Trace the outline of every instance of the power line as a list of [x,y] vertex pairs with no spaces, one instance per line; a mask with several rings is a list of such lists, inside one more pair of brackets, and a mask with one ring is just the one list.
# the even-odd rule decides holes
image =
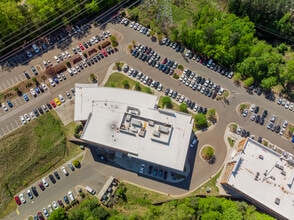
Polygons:
[[[32,34],[33,34],[42,29],[53,22],[62,17],[69,12],[65,12],[67,13],[64,13],[60,15],[56,18],[50,21],[46,24],[42,26],[28,34],[15,41],[11,44],[1,49],[0,52],[1,52],[6,49],[23,40]],[[87,1],[88,0],[85,0],[81,3],[80,3],[72,8],[70,11],[71,11],[79,6],[83,3]],[[104,0],[101,0],[99,3],[102,1]],[[90,9],[89,7],[88,11]]]
[[[37,37],[33,39],[26,43],[29,44],[36,42],[38,38],[39,38],[48,34],[51,34],[62,26],[63,26],[63,23],[60,25],[60,23],[52,27],[48,30],[47,30],[43,33]],[[131,0],[126,0],[114,6],[107,11],[108,12],[103,13],[95,18],[91,20],[91,22],[98,19],[102,18],[109,14],[113,11],[129,2]],[[19,49],[22,49],[22,46],[19,46],[19,47],[13,50],[6,54],[5,53],[5,57],[0,57],[1,58],[0,62],[2,62],[7,59],[19,52]],[[80,15],[84,13],[85,12],[82,12],[80,13],[73,18],[69,21],[73,20]],[[131,6],[138,3],[141,0],[138,0],[133,4]],[[101,0],[98,4],[103,1],[104,0]],[[100,10],[101,11],[103,8],[100,9]],[[56,26],[60,26],[60,27],[56,27]],[[51,29],[54,28],[53,30]]]
[[[38,22],[39,23],[34,23],[34,21],[32,21],[28,23],[25,24],[25,26],[21,26],[22,30],[19,30],[19,29],[10,33],[7,35],[3,36],[0,40],[1,41],[4,43],[8,42],[7,41],[3,41],[3,39],[8,38],[11,36],[13,36],[15,38],[25,32],[29,31],[30,29],[27,30],[26,27],[31,26],[30,28],[33,29],[35,25],[36,26],[39,26],[42,22],[46,22],[45,19]],[[57,15],[61,12],[55,11],[54,13],[50,15],[46,20],[50,20],[53,16]],[[9,30],[9,28],[5,28],[7,29],[1,30],[4,32],[8,30]],[[80,1],[78,0],[74,0],[74,3]],[[18,32],[21,31],[21,32],[16,35],[14,34]],[[47,14],[49,15],[49,13],[46,14],[45,15],[47,18]],[[68,2],[70,0],[65,0]],[[71,10],[66,11],[68,12]],[[66,3],[66,2],[64,3],[65,5]],[[10,38],[9,40],[11,40]]]

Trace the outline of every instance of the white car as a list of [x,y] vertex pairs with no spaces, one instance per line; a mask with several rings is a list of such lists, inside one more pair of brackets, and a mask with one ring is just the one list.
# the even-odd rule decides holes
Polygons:
[[8,111],[8,109],[4,103],[1,104],[1,105],[4,111]]
[[159,84],[157,90],[160,91],[162,90],[163,86],[162,84]]
[[180,104],[181,103],[184,101],[185,97],[182,95],[179,100]]
[[145,164],[142,164],[139,171],[142,175],[143,172],[144,174]]
[[221,95],[223,94],[224,90],[222,87],[221,87],[218,93],[218,95],[222,96]]
[[284,107],[287,109],[289,108],[290,102],[288,101],[287,100]]
[[243,130],[239,127],[236,132],[239,136],[240,135],[242,131]]
[[130,28],[133,28],[135,23],[133,20],[130,24]]
[[36,97],[37,95],[34,89],[32,88],[31,87],[30,91],[32,95],[32,96]]
[[198,106],[196,103],[193,109],[194,112],[197,112]]
[[256,117],[256,114],[253,114],[250,119],[252,120],[250,121],[254,121]]
[[75,199],[73,194],[70,190],[68,193],[68,197],[69,197],[71,201],[75,201],[73,200]]
[[53,209],[56,210],[58,208],[57,203],[56,201],[53,201],[52,204]]
[[58,64],[60,62],[59,58],[56,56],[54,56],[54,58]]
[[28,114],[24,114],[24,117],[27,122],[29,122],[31,119],[29,115]]
[[286,128],[288,126],[288,122],[289,121],[285,120],[282,126],[284,128]]
[[51,204],[50,203],[47,207],[47,208],[49,212],[50,213],[54,212],[53,211]]
[[66,91],[66,94],[69,99],[71,99],[72,98],[69,92],[70,91]]
[[45,207],[42,209],[45,216],[48,217],[49,217],[49,214],[46,208]]
[[35,114],[32,112],[30,112],[29,115],[32,120],[35,119]]
[[42,86],[44,90],[47,90],[47,86],[43,83],[42,82]]
[[60,94],[58,95],[60,96],[58,96],[62,103],[66,102],[65,101],[64,97]]
[[26,201],[23,194],[21,193],[19,196],[20,200],[22,204],[26,203]]
[[257,105],[253,104],[250,106],[250,111],[253,112],[255,110],[256,106]]
[[68,58],[67,57],[67,55],[63,52],[62,51],[61,55],[63,58],[64,59]]
[[68,51],[65,51],[65,53],[69,59],[71,56]]
[[111,37],[111,34],[109,30],[106,30],[107,35],[110,37]]
[[294,106],[293,102],[291,102],[289,106],[289,110],[292,111]]
[[248,113],[248,109],[244,109],[243,114],[242,113],[243,117],[247,117]]
[[26,124],[27,122],[23,116],[20,116],[20,121],[21,119],[22,124]]
[[72,67],[71,69],[74,74],[77,74],[77,71],[75,67]]
[[42,183],[46,186],[44,187],[49,187],[49,185],[45,178],[42,178]]

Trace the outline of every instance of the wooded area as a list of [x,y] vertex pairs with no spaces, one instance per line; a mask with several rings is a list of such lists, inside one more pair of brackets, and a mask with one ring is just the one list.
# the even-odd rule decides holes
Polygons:
[[100,0],[66,0],[68,1],[60,0],[25,0],[21,1],[11,0],[0,0],[0,48],[3,48],[16,41],[22,39],[18,45],[22,45],[27,40],[33,39],[46,30],[53,30],[77,22],[82,19],[107,8],[121,1],[122,0],[110,0],[106,1]]
[[[178,11],[187,16],[180,22],[175,22],[167,28],[167,25],[163,22],[156,18],[160,10],[154,6],[145,8],[142,6],[140,10],[135,9],[131,11],[131,17],[137,19],[153,29],[157,30],[160,34],[167,35],[174,42],[181,42],[188,48],[194,51],[195,53],[207,58],[211,58],[219,64],[235,71],[235,80],[242,80],[247,87],[254,83],[260,86],[266,90],[278,85],[282,86],[282,92],[290,95],[294,80],[294,61],[291,55],[285,56],[289,51],[289,47],[284,43],[274,46],[262,40],[257,39],[255,27],[254,23],[246,16],[241,18],[234,14],[223,12],[211,4],[205,1],[194,1],[192,5],[185,1],[175,1],[176,5],[173,5],[174,11]],[[274,5],[270,7],[273,8],[279,3],[274,3],[270,1]],[[251,7],[257,7],[253,3]],[[193,5],[195,9],[190,9]],[[239,0],[238,2],[246,2]]]
[[[96,200],[92,200],[86,199],[74,209],[67,212],[62,208],[58,209],[51,214],[48,220],[86,220],[90,219],[111,220],[142,220],[172,219],[181,220],[187,219],[216,220],[271,220],[275,219],[266,214],[258,212],[254,206],[249,205],[245,202],[233,201],[224,198],[210,197],[204,198],[196,197],[184,198],[186,199],[175,200],[158,205],[150,205],[147,200],[143,206],[137,203],[136,210],[132,210],[127,214],[122,211],[122,207],[114,206],[114,209],[106,209],[99,205]],[[128,201],[128,197],[124,201],[120,201],[122,204]]]
[[235,14],[240,17],[249,16],[250,20],[254,22],[255,24],[269,33],[274,35],[281,36],[283,39],[292,41],[292,45],[294,42],[294,4],[292,0],[267,0],[263,1],[257,0],[226,0],[229,12]]

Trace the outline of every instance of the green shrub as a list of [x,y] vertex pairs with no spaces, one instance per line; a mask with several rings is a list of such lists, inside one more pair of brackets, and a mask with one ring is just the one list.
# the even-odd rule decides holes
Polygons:
[[80,168],[81,165],[79,160],[75,159],[77,160],[75,160],[72,162],[73,164],[76,168]]
[[178,65],[178,69],[182,70],[183,72],[184,68],[183,65],[179,64],[181,65]]
[[173,75],[174,80],[175,79],[179,79],[179,75],[175,73]]

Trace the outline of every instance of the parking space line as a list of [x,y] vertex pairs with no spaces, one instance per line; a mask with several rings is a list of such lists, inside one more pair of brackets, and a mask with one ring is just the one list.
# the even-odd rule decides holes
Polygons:
[[[17,126],[17,128],[21,126],[21,123],[16,120],[15,121],[15,122]],[[19,123],[20,123],[20,124],[19,125]]]
[[19,83],[20,82],[18,78],[17,79],[17,75],[16,77],[15,75],[16,83]]
[[6,127],[8,131],[9,133],[10,131],[10,130],[7,124],[6,123]]
[[5,135],[7,133],[4,129],[4,127],[2,127],[3,134]]
[[11,86],[8,80],[6,80],[8,85],[8,88],[11,87]]
[[21,74],[19,74],[19,76],[22,82],[23,81],[25,80],[26,79],[21,77],[25,77]]
[[12,85],[16,84],[13,80],[13,78],[10,78],[10,79],[12,83]]
[[6,88],[6,86],[4,82],[2,82],[2,84],[4,88],[3,90],[7,89]]

